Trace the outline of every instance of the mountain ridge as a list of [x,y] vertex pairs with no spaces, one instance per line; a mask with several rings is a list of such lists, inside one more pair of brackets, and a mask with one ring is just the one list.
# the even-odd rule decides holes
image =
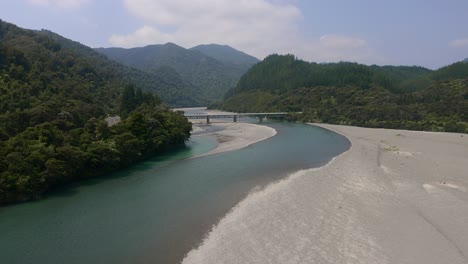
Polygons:
[[200,99],[198,89],[187,83],[179,76],[173,75],[171,80],[157,69],[150,73],[145,72],[135,68],[124,65],[109,59],[104,55],[80,43],[66,38],[48,30],[37,31],[37,33],[53,39],[63,47],[71,50],[84,57],[90,58],[101,67],[105,68],[109,67],[116,68],[117,74],[126,78],[131,82],[145,91],[156,93],[166,102],[172,106],[184,107],[185,106],[204,106],[208,101]]
[[[228,60],[220,61],[208,55],[201,51],[196,49],[186,49],[173,43],[168,43],[164,44],[157,44],[127,49],[123,48],[97,48],[95,50],[118,62],[145,72],[151,73],[162,66],[173,68],[185,81],[198,89],[200,97],[208,101],[214,101],[222,99],[226,91],[235,86],[242,75],[250,68],[251,64],[236,64]],[[242,56],[241,62],[249,56],[239,51],[232,51],[235,49],[225,46],[210,46],[219,49],[227,49],[232,56]]]
[[222,62],[227,63],[231,63],[237,65],[247,65],[251,66],[261,61],[260,60],[246,53],[239,50],[235,49],[228,45],[210,44],[203,44],[190,48],[190,50],[196,50],[201,52]]

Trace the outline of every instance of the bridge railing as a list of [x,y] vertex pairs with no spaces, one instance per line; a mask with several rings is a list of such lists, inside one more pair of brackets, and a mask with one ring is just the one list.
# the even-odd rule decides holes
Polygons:
[[244,113],[222,114],[207,114],[191,115],[187,115],[185,116],[189,119],[206,119],[208,124],[210,121],[210,119],[225,119],[232,118],[234,122],[237,122],[238,117],[239,118],[246,118],[250,117],[259,118],[259,119],[261,123],[264,118],[271,117],[283,117],[287,116],[287,112],[279,112],[275,113]]

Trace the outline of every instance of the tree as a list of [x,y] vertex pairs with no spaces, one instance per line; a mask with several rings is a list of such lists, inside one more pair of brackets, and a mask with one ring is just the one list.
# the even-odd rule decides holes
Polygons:
[[120,107],[120,113],[123,118],[127,117],[130,112],[134,110],[136,106],[135,93],[133,85],[126,85],[123,90],[121,98]]

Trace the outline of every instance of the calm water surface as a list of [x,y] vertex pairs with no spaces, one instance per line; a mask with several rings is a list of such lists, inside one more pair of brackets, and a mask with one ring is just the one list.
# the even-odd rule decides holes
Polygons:
[[78,186],[70,186],[40,201],[0,208],[0,263],[178,263],[190,249],[197,245],[210,230],[227,212],[253,189],[280,179],[297,170],[320,166],[349,148],[350,144],[346,138],[324,129],[306,125],[282,123],[265,123],[279,131],[276,136],[243,149],[195,159],[188,158],[207,152],[216,146],[215,140],[209,137],[194,137],[186,148],[172,152],[162,157],[144,162],[129,169],[95,180],[86,181]]

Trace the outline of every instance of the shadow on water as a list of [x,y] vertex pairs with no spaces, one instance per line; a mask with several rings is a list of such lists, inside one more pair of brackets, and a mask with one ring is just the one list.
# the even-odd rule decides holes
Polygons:
[[[168,166],[178,161],[208,152],[216,146],[215,140],[211,138],[192,137],[185,145],[176,147],[154,157],[142,161],[123,169],[93,178],[80,180],[80,181],[70,183],[52,190],[51,192],[44,196],[44,199],[50,199],[64,197],[68,197],[76,195],[79,193],[80,188],[87,186],[93,186],[105,183],[107,181],[117,180],[123,178],[131,177],[131,174],[135,174],[135,172],[144,172],[151,169],[160,168],[164,166]],[[216,128],[215,127],[216,131],[221,130]],[[41,201],[32,201],[36,203]]]

